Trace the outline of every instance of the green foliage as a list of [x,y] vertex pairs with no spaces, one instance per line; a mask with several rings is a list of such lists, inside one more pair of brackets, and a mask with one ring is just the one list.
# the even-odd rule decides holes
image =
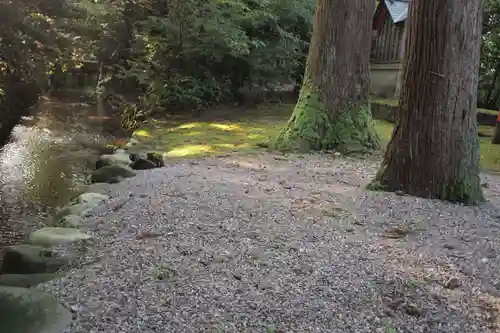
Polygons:
[[[124,37],[129,47],[118,52],[114,61],[104,57],[103,62],[106,66],[107,78],[106,93],[128,94],[123,82],[129,82],[131,86],[140,87],[140,93],[126,103],[133,106],[137,113],[166,112],[170,113],[185,110],[198,110],[211,104],[233,102],[238,99],[242,90],[257,87],[268,88],[289,80],[303,70],[301,67],[309,39],[314,9],[314,0],[295,0],[291,1],[277,0],[233,0],[219,1],[211,0],[199,1],[193,0],[179,1],[152,0],[147,3],[141,0],[123,4],[117,17],[117,23],[108,30],[106,35],[117,35],[113,31],[123,26],[118,22],[126,22],[130,32]],[[108,49],[117,50],[119,40],[114,44],[102,45],[103,53]]]
[[494,109],[498,109],[500,98],[500,0],[486,0],[484,7],[483,30],[483,43],[481,51],[480,79],[479,86],[478,103],[480,107]]
[[70,62],[79,61],[79,53],[75,51],[84,49],[77,36],[78,28],[73,24],[81,13],[75,8],[71,2],[64,0],[20,0],[18,1],[0,1],[0,20],[2,27],[0,34],[0,115],[2,122],[0,133],[0,144],[5,143],[12,129],[23,115],[27,114],[27,109],[36,102],[41,91],[48,84],[47,75],[58,60],[65,60],[59,62],[62,67],[64,62]]

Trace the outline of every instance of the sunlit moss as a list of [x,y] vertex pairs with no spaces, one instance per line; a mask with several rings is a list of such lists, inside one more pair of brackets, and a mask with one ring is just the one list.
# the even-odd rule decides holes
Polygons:
[[134,135],[140,137],[149,137],[153,136],[148,132],[150,131],[144,130],[138,130],[134,132]]
[[211,123],[210,126],[217,129],[228,131],[232,131],[238,129],[240,129],[240,126],[235,124],[221,124]]
[[199,123],[187,123],[189,124],[184,124],[177,127],[177,129],[191,129],[197,127],[201,126],[200,125]]
[[175,148],[167,152],[167,156],[174,157],[181,157],[193,155],[198,155],[206,153],[210,153],[214,151],[214,150],[211,146],[207,145],[188,145],[176,148]]
[[[276,137],[279,132],[289,118],[294,108],[294,104],[278,104],[274,105],[264,105],[248,111],[244,116],[237,118],[229,112],[225,121],[219,121],[195,122],[191,119],[186,119],[183,123],[161,120],[152,121],[150,126],[139,129],[135,134],[142,133],[147,134],[140,137],[140,141],[145,145],[140,148],[161,152],[171,157],[193,157],[236,152],[252,153],[260,151],[257,145],[266,141],[271,137]],[[491,138],[480,138],[481,150],[481,163],[483,168],[491,171],[500,172],[500,145],[491,144]],[[393,128],[393,124],[382,120],[375,120],[375,128],[380,137],[382,143],[385,147],[391,137]],[[492,133],[492,127],[480,126],[479,132],[487,135]]]

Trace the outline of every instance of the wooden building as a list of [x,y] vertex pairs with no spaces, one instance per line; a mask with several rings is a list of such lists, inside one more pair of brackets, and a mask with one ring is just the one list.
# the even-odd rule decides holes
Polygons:
[[371,52],[371,82],[372,94],[378,96],[386,98],[391,98],[398,97],[399,93],[399,85],[401,69],[401,62],[404,51],[405,25],[408,14],[408,10],[409,0],[382,0],[378,2],[373,18],[373,36]]

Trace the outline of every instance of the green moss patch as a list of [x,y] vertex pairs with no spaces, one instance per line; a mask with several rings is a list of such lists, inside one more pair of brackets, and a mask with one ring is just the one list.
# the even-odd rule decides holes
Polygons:
[[[276,138],[287,123],[295,107],[295,104],[265,104],[253,108],[236,110],[230,108],[218,110],[213,117],[201,118],[191,118],[151,119],[148,124],[137,131],[135,136],[141,142],[140,149],[145,150],[151,150],[163,153],[170,158],[194,158],[211,155],[224,155],[230,153],[254,153],[262,151],[262,147],[267,147],[267,143],[272,138]],[[480,126],[478,131],[486,136],[480,138],[481,165],[483,169],[492,172],[500,172],[500,145],[491,144],[491,136],[493,132],[493,127],[487,126]],[[375,129],[379,136],[384,148],[392,136],[393,124],[383,120],[374,120]]]
[[335,149],[347,153],[369,152],[381,148],[378,136],[374,129],[369,105],[361,103],[353,103],[338,111],[335,116],[331,117],[320,93],[311,84],[304,84],[297,104],[290,119],[278,136],[274,144],[274,148],[284,151],[297,151],[304,152]]
[[134,137],[140,141],[139,149],[156,151],[163,154],[168,158],[184,158],[214,155],[221,155],[240,152],[245,153],[254,153],[260,151],[260,146],[267,146],[270,139],[277,136],[291,113],[291,104],[270,104],[248,109],[239,110],[235,109],[223,109],[208,113],[213,115],[210,117],[195,118],[183,117],[164,119],[151,119],[148,124],[134,132]]

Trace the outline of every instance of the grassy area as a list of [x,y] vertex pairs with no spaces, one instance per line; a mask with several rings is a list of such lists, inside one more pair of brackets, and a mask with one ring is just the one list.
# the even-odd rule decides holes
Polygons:
[[[393,106],[397,106],[398,104],[398,100],[386,99],[373,98],[371,99],[372,103],[384,104]],[[498,111],[480,108],[478,108],[477,111],[478,112],[484,113],[492,115],[497,116],[498,112]]]
[[[209,155],[233,153],[237,152],[246,153],[258,152],[261,148],[256,145],[266,141],[271,137],[275,137],[288,119],[293,109],[293,104],[271,104],[245,110],[216,110],[210,118],[189,119],[185,118],[174,118],[158,120],[152,120],[149,125],[135,132],[135,136],[143,143],[138,149],[150,149],[164,153],[168,156],[174,158],[198,157]],[[495,172],[500,172],[500,145],[491,145],[491,139],[493,127],[480,126],[481,162],[484,169]],[[384,144],[388,142],[392,134],[393,124],[380,120],[375,120],[375,126]]]

